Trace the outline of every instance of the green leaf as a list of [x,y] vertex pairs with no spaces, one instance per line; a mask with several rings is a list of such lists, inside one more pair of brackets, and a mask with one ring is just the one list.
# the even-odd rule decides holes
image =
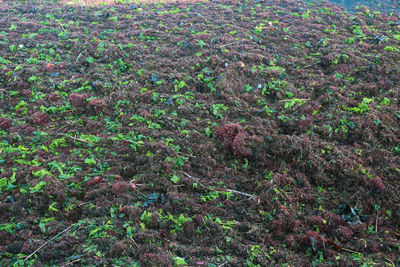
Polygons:
[[87,158],[84,160],[84,164],[85,163],[89,165],[95,165],[96,164],[96,160],[93,158]]
[[46,184],[46,182],[42,181],[38,182],[34,187],[30,187],[29,190],[31,194],[38,192],[41,192]]
[[175,174],[171,177],[171,181],[175,183],[175,184],[179,182],[180,178],[180,177]]
[[187,263],[186,263],[184,258],[180,257],[175,257],[174,260],[175,265],[187,265]]
[[182,81],[179,82],[178,87],[179,88],[181,89],[182,88],[186,86],[186,82],[182,80]]
[[7,178],[3,178],[1,179],[0,180],[0,189],[2,190],[7,187],[8,182],[7,184]]

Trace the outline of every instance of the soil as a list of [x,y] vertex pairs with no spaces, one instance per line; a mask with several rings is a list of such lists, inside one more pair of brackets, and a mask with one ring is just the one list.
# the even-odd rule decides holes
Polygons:
[[400,14],[375,13],[361,7],[355,14],[344,13],[342,9],[327,2],[277,1],[222,1],[94,6],[67,6],[48,1],[3,1],[0,5],[0,214],[0,266],[180,266],[359,266],[397,266],[400,262],[400,70]]

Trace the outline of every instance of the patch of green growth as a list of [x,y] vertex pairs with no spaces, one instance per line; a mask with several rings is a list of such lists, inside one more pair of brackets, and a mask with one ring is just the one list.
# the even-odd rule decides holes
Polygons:
[[211,110],[213,115],[217,118],[223,118],[223,115],[224,111],[228,110],[229,108],[227,107],[223,104],[214,104],[213,106],[212,104]]
[[356,107],[349,108],[345,106],[343,106],[343,109],[347,111],[350,111],[357,114],[362,114],[368,112],[370,109],[368,105],[366,104],[372,103],[374,99],[372,98],[363,98],[362,102]]

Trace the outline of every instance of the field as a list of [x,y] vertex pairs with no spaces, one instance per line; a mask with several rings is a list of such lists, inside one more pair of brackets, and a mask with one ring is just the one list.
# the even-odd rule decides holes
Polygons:
[[271,0],[145,3],[125,4],[118,0],[111,5],[81,5],[77,2],[65,5],[52,1],[4,1],[0,5],[0,266],[340,266],[399,266],[400,260],[400,14],[375,12],[364,7],[349,15],[330,3],[292,0],[275,1]]

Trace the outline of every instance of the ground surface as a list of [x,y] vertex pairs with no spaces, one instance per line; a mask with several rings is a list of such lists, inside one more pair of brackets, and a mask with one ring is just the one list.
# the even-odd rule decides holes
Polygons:
[[204,3],[94,7],[63,6],[41,1],[3,1],[0,7],[0,266],[35,265],[123,265],[136,263],[142,266],[259,266],[362,265],[399,265],[400,217],[400,103],[400,34],[399,17],[361,9],[358,14],[350,15],[327,3],[310,4],[294,1],[254,1],[242,2],[212,1]]

